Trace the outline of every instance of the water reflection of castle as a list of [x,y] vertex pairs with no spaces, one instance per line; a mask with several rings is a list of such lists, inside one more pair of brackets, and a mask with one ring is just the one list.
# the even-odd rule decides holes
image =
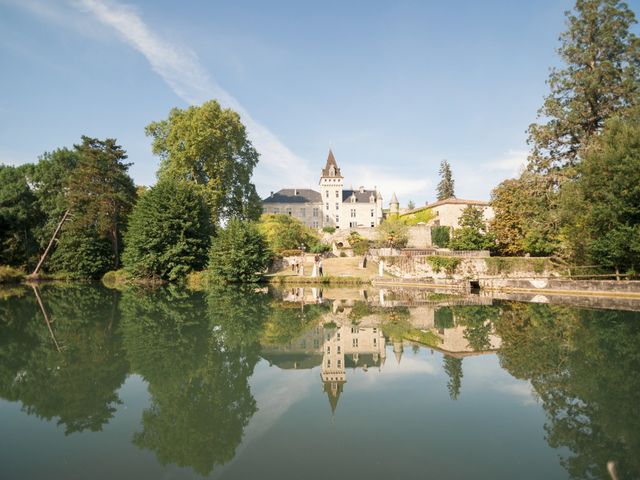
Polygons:
[[[320,374],[324,390],[334,413],[345,383],[347,368],[360,368],[365,371],[372,367],[381,370],[385,363],[387,342],[381,328],[381,318],[379,313],[364,314],[355,323],[351,314],[358,304],[364,304],[368,307],[408,307],[408,322],[415,331],[433,333],[439,340],[438,344],[428,347],[458,358],[492,352],[500,348],[501,340],[491,329],[487,336],[486,348],[481,350],[473,349],[466,335],[467,327],[453,323],[447,326],[438,325],[436,311],[452,306],[491,306],[492,300],[485,297],[455,297],[433,300],[416,298],[414,294],[410,299],[394,296],[382,290],[373,292],[360,289],[323,290],[318,288],[293,288],[282,292],[282,301],[306,305],[320,303],[330,307],[318,324],[304,332],[288,344],[263,347],[262,356],[272,364],[284,369],[308,369],[320,366]],[[416,342],[404,339],[391,338],[392,347],[396,362],[400,364],[405,347],[416,346]]]

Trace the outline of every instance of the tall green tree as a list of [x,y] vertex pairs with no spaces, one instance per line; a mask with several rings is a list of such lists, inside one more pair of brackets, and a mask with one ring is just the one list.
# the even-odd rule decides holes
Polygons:
[[209,260],[209,269],[213,279],[220,283],[254,283],[261,280],[270,262],[271,256],[265,237],[253,222],[231,218],[224,229],[219,229],[212,243]]
[[169,179],[162,180],[142,195],[133,210],[125,237],[125,249],[123,255],[123,262],[127,271],[138,277],[153,277],[171,281],[180,279],[190,272],[205,268],[212,230],[210,214],[200,187],[184,180]]
[[565,185],[562,192],[563,237],[570,250],[570,256],[579,262],[583,261],[617,270],[640,269],[640,109],[636,108],[632,115],[622,118],[613,118],[607,122],[603,133],[588,152],[577,170],[579,175],[575,182]]
[[550,207],[551,203],[556,201],[557,194],[546,177],[540,174],[527,171],[518,178],[505,180],[494,189],[491,194],[491,203],[495,215],[490,224],[492,232],[496,238],[498,252],[504,255],[519,255],[528,254],[536,256],[543,256],[553,254],[559,246],[558,229],[559,221],[558,212]]
[[94,228],[100,236],[108,238],[112,245],[114,268],[118,268],[120,263],[121,235],[136,198],[136,190],[133,181],[127,172],[130,164],[124,162],[127,158],[126,152],[112,139],[101,140],[83,136],[81,144],[75,146],[79,156],[77,165],[68,183],[68,198],[73,220],[66,228],[67,235],[74,231],[90,228]]
[[461,387],[461,383],[463,376],[462,359],[443,354],[443,368],[449,379],[447,385],[448,392],[451,400],[457,400],[459,396]]
[[37,163],[28,166],[28,180],[37,199],[38,207],[42,213],[42,219],[34,233],[40,249],[44,250],[62,217],[65,211],[69,208],[68,185],[78,163],[80,155],[76,149],[61,148],[50,152],[46,152],[40,156]]
[[33,231],[37,226],[40,215],[35,196],[28,184],[24,167],[17,167],[0,165],[0,264],[23,267],[32,262],[37,253],[37,245],[34,239]]
[[572,168],[580,162],[581,151],[602,128],[606,119],[638,103],[640,88],[640,41],[630,29],[636,24],[635,16],[626,3],[616,0],[577,0],[573,11],[567,13],[567,30],[561,34],[558,53],[565,66],[552,69],[548,81],[550,92],[539,111],[539,118],[544,119],[544,123],[534,123],[529,128],[529,142],[532,147],[529,169],[554,177],[554,182],[559,183],[563,177],[572,176]]
[[218,101],[212,100],[198,106],[191,106],[186,109],[173,108],[166,120],[150,123],[146,128],[146,134],[154,139],[152,143],[153,153],[161,157],[161,165],[158,175],[160,179],[167,177],[187,180],[205,186],[208,202],[211,209],[213,222],[217,224],[222,220],[234,217],[243,219],[258,220],[262,210],[260,199],[251,180],[252,173],[259,160],[259,155],[248,138],[246,130],[238,114],[230,109],[222,109]]
[[439,174],[441,179],[437,186],[437,200],[444,200],[451,197],[455,197],[454,186],[454,181],[450,165],[447,160],[442,160],[440,165]]
[[469,204],[463,211],[459,219],[460,228],[454,230],[451,239],[449,243],[449,247],[455,250],[491,250],[495,249],[495,238],[493,234],[488,231],[486,221],[485,222],[483,211]]

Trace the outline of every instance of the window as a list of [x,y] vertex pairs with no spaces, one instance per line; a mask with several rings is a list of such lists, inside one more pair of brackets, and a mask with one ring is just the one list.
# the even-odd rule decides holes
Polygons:
[[337,367],[340,368],[341,368],[341,360],[339,360],[341,359],[337,360]]
[[331,347],[329,346],[327,346],[326,351],[327,354],[330,354],[331,352]]
[[371,209],[370,211],[371,217],[372,217],[376,216],[374,214],[374,209]]
[[354,347],[358,347],[358,338],[354,338],[352,341],[352,346]]
[[306,217],[306,209],[301,207],[300,212],[301,217]]
[[350,221],[350,228],[355,228],[357,227],[357,223],[356,221],[352,221],[351,223]]
[[326,362],[327,368],[329,368],[331,367],[331,360],[329,359],[327,359],[327,364]]
[[340,335],[341,337],[340,332],[338,332],[337,335],[337,339],[339,342],[340,339]]
[[280,211],[279,208],[274,208],[273,211],[274,214],[279,214]]
[[374,224],[374,222],[371,222],[370,226],[372,227],[376,226]]
[[377,333],[377,327],[376,329],[374,326],[373,331],[374,334]]
[[287,208],[287,214],[291,216],[292,214],[292,210],[291,208]]
[[327,201],[326,206],[326,210],[329,210],[329,204]]
[[338,198],[339,198],[339,192],[337,189],[335,192],[335,197]]
[[335,219],[336,223],[339,223],[339,217],[337,214]]
[[335,205],[337,212],[339,209],[339,203],[336,202]]
[[325,197],[328,198],[329,196],[329,192],[327,189],[325,192]]
[[326,221],[327,223],[330,222],[330,218],[329,215],[326,215]]
[[355,334],[359,333],[359,329],[356,327],[351,327],[351,333],[355,333]]
[[352,209],[351,208],[350,213],[351,218],[356,218],[356,209]]
[[313,212],[312,216],[314,217],[318,217],[319,211],[319,209],[317,208],[313,208]]
[[340,354],[341,352],[341,347],[339,346],[337,346],[337,353]]
[[318,339],[314,339],[314,349],[320,348],[319,347],[319,341]]
[[373,340],[373,345],[374,347],[377,346],[377,338],[374,337]]

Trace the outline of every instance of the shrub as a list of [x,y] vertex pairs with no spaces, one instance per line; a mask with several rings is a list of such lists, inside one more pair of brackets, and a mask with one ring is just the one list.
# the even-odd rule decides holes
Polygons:
[[426,258],[435,273],[439,273],[443,269],[448,275],[452,275],[455,271],[460,263],[460,258],[454,257],[430,256]]
[[218,283],[256,283],[263,279],[264,273],[270,263],[271,255],[266,240],[263,235],[254,223],[235,219],[231,219],[225,228],[219,231],[213,240],[209,258],[209,269],[212,279]]
[[329,244],[323,243],[316,243],[311,246],[309,250],[310,253],[319,254],[325,253],[331,251],[331,247]]
[[437,246],[445,249],[448,245],[450,240],[450,227],[446,226],[435,226],[431,228],[431,233],[432,243]]
[[330,226],[326,226],[322,228],[322,230],[323,232],[331,234],[335,233],[336,229],[335,227]]
[[113,267],[114,257],[111,242],[93,230],[86,230],[76,228],[63,232],[50,260],[49,268],[54,272],[66,273],[72,278],[85,278],[98,279]]
[[408,244],[408,228],[405,223],[397,219],[392,218],[388,218],[377,227],[377,232],[379,241],[383,247],[402,248]]
[[21,281],[25,276],[24,272],[16,268],[8,266],[0,266],[0,283],[17,283]]
[[152,277],[172,281],[182,279],[191,271],[203,269],[206,264],[212,229],[210,212],[205,203],[204,198],[198,186],[191,182],[167,179],[156,184],[140,198],[131,215],[128,230],[125,236],[125,248],[123,256],[125,269],[135,277]]

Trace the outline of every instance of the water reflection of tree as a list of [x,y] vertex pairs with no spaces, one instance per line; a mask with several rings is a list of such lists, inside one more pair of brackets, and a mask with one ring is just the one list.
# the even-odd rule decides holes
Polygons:
[[454,316],[457,324],[465,327],[464,338],[468,341],[469,347],[476,351],[485,351],[491,349],[491,344],[489,336],[493,327],[493,323],[500,315],[500,309],[496,306],[460,306],[456,307],[452,307]]
[[620,478],[640,478],[640,412],[638,408],[640,402],[640,350],[640,314],[636,313],[572,309],[531,304],[507,304],[501,319],[496,324],[503,341],[500,353],[501,364],[516,377],[530,381],[546,412],[548,419],[545,429],[548,442],[553,447],[566,447],[573,453],[562,461],[572,478],[596,478],[607,479],[606,464],[610,459],[616,461]]
[[[52,332],[48,328],[32,291],[26,290],[22,296],[0,302],[0,395],[7,400],[21,402],[25,412],[48,420],[58,417],[58,424],[64,426],[66,434],[85,430],[98,431],[111,419],[120,401],[116,393],[126,377],[128,366],[117,331],[118,315],[117,310],[118,294],[93,286],[45,287],[41,293],[43,304],[52,322]],[[52,333],[60,347],[60,352],[51,337]]]
[[258,359],[259,348],[255,340],[265,308],[265,295],[246,291],[220,290],[209,293],[209,305],[206,294],[200,293],[182,295],[164,288],[141,296],[133,292],[125,295],[122,302],[124,337],[133,370],[148,380],[152,406],[143,413],[142,431],[135,434],[133,441],[138,447],[153,450],[162,464],[171,463],[192,468],[201,475],[209,474],[217,464],[222,464],[232,459],[248,422],[256,410],[256,403],[250,391],[248,380]]
[[447,385],[449,395],[452,400],[456,400],[459,396],[461,387],[461,381],[463,376],[462,359],[446,355],[443,356],[443,367],[445,372],[449,378]]

